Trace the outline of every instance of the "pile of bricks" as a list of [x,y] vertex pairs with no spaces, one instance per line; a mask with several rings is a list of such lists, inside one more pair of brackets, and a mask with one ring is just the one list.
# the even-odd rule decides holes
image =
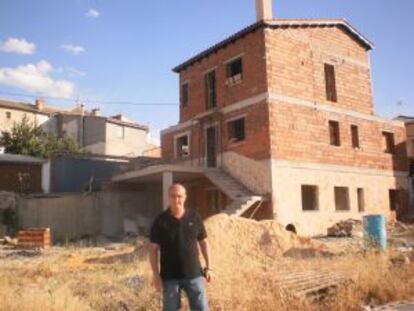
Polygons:
[[17,246],[21,248],[49,248],[51,245],[51,241],[50,228],[29,228],[27,229],[19,230],[17,237],[18,241]]

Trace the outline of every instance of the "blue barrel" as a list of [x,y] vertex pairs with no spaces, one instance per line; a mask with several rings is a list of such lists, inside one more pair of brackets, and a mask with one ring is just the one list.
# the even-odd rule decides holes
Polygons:
[[368,215],[363,217],[363,221],[364,237],[366,247],[373,247],[378,248],[382,250],[385,250],[387,246],[386,220],[386,218],[384,215]]

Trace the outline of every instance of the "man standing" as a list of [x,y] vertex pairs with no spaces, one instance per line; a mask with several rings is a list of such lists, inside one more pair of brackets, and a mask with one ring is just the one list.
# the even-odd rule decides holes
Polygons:
[[[153,283],[156,289],[163,294],[163,311],[178,311],[181,307],[181,290],[185,291],[189,300],[190,307],[192,311],[208,311],[208,305],[207,295],[203,275],[209,283],[210,281],[210,267],[209,252],[207,240],[207,234],[202,220],[199,214],[194,210],[185,208],[184,204],[186,200],[186,190],[184,186],[180,184],[173,184],[169,189],[168,193],[169,197],[169,208],[160,214],[155,220],[152,226],[150,236],[150,261],[153,273]],[[203,270],[200,263],[197,244],[199,244],[206,266]],[[159,270],[158,255],[160,254],[160,268]]]

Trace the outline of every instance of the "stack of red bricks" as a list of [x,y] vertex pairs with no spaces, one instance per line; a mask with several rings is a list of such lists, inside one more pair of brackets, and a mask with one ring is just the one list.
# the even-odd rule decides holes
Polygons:
[[29,228],[27,229],[19,230],[17,237],[18,239],[18,247],[23,248],[49,248],[51,244],[50,228]]

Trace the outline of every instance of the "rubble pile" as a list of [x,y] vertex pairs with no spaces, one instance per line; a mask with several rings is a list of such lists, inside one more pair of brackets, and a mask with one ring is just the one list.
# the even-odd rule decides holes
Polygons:
[[363,234],[362,223],[360,220],[349,219],[347,220],[341,221],[335,224],[327,229],[327,236],[332,237],[362,237]]

